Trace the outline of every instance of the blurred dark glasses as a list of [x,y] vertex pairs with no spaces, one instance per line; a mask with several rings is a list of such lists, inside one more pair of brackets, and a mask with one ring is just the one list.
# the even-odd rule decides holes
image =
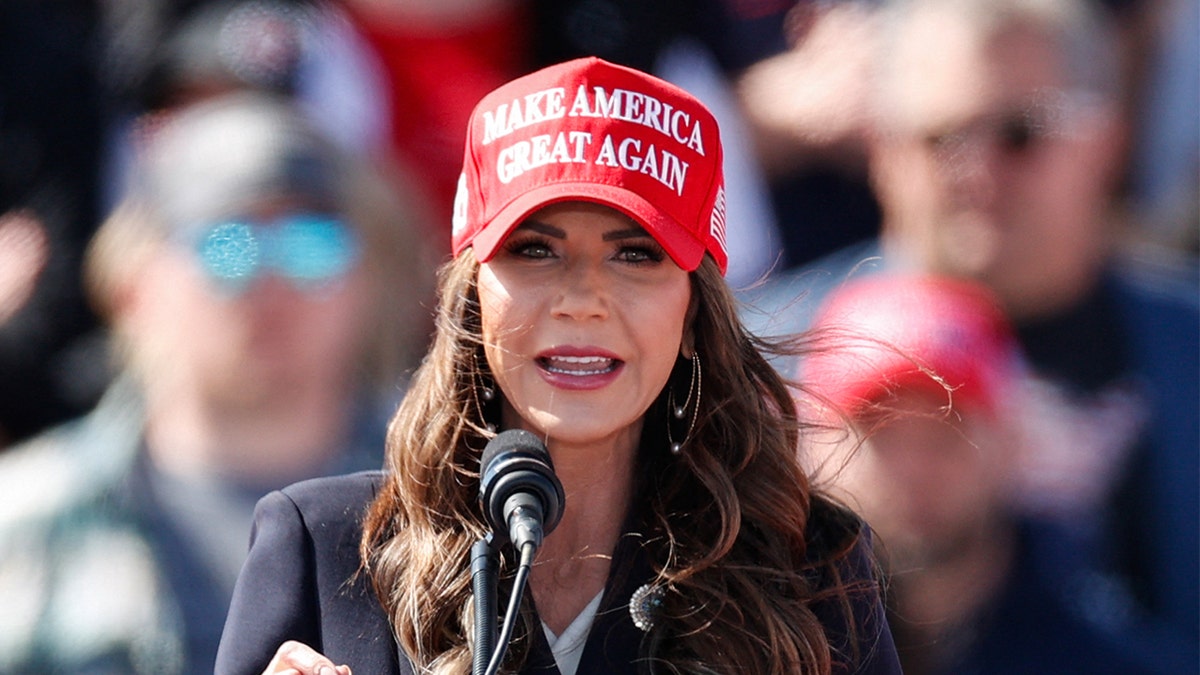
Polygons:
[[926,134],[925,143],[943,160],[961,159],[964,152],[983,143],[990,143],[1006,156],[1015,157],[1024,154],[1049,139],[1067,137],[1072,134],[1080,113],[1092,105],[1092,97],[1085,93],[1054,90],[1042,90],[1025,104],[1010,110],[987,115],[959,127],[939,130]]
[[206,274],[226,292],[242,293],[254,280],[268,273],[274,273],[286,279],[300,290],[316,290],[345,275],[356,265],[361,254],[360,238],[351,227],[335,216],[315,213],[293,213],[267,222],[239,219],[221,221],[193,231],[192,249]]

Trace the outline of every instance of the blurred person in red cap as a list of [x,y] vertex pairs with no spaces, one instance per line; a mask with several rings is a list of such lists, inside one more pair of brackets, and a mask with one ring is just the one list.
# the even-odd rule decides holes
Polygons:
[[908,675],[1042,673],[1170,673],[1144,644],[1079,612],[1063,583],[1064,571],[1045,561],[1031,532],[1054,533],[1053,525],[1020,515],[1013,504],[1013,486],[1023,445],[1019,406],[1013,399],[1026,368],[1008,321],[990,290],[974,282],[934,276],[884,274],[853,281],[833,293],[822,306],[814,325],[815,348],[803,364],[802,379],[815,395],[809,401],[829,419],[849,421],[849,433],[831,433],[825,442],[813,442],[805,459],[820,466],[819,474],[861,514],[877,534],[878,551],[888,574],[888,616],[904,669]]
[[[261,500],[250,555],[240,577],[218,655],[217,673],[442,673],[487,672],[488,658],[504,672],[621,673],[646,672],[899,673],[871,560],[869,533],[851,513],[811,489],[795,455],[800,428],[790,391],[739,324],[726,273],[723,147],[713,115],[689,93],[654,77],[592,57],[561,63],[512,81],[482,98],[471,117],[452,228],[453,259],[441,270],[441,300],[433,345],[392,421],[385,471],[307,481]],[[493,447],[524,436],[522,455],[536,458],[560,486],[537,504],[547,521],[516,555],[484,494],[497,472],[488,455],[516,461]],[[485,631],[499,612],[471,592],[478,546],[501,557],[500,588],[525,602],[507,619],[495,652]]]
[[823,294],[853,278],[884,270],[916,270],[978,281],[995,293],[1028,359],[1032,376],[1023,382],[1021,424],[1033,430],[1014,485],[1024,510],[1063,522],[1069,535],[1057,540],[1077,603],[1097,620],[1138,630],[1151,625],[1163,635],[1162,652],[1175,654],[1178,669],[1193,669],[1200,658],[1200,298],[1195,261],[1176,267],[1135,258],[1121,243],[1127,231],[1113,202],[1129,122],[1123,118],[1111,27],[1083,0],[908,0],[885,4],[878,15],[881,49],[873,67],[873,126],[870,151],[872,180],[886,215],[880,238],[868,245],[848,248],[749,293],[746,320],[761,335],[802,331]]
[[0,458],[0,673],[117,673],[159,675],[211,673],[228,603],[245,554],[253,506],[260,496],[304,477],[380,466],[386,420],[425,342],[433,316],[420,306],[430,290],[431,261],[423,259],[418,204],[394,194],[372,170],[337,151],[286,98],[242,91],[182,107],[145,139],[131,186],[92,242],[85,265],[89,291],[113,332],[118,377],[93,412],[31,438]]

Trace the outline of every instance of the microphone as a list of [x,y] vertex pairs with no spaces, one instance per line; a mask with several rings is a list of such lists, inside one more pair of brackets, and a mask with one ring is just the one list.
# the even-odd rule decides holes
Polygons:
[[535,551],[542,544],[543,536],[552,532],[561,519],[565,497],[562,485],[554,472],[550,456],[545,446],[535,434],[521,429],[502,431],[487,444],[481,458],[480,506],[497,540],[511,540],[519,553],[528,544],[532,543]]

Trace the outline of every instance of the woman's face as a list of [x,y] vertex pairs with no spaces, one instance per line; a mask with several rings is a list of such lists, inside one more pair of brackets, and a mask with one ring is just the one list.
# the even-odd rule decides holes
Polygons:
[[627,442],[636,445],[644,413],[662,390],[680,352],[691,293],[690,278],[640,225],[611,208],[584,202],[554,204],[534,213],[511,233],[494,258],[480,266],[478,282],[483,336],[488,364],[505,399],[504,426],[521,427],[554,441],[557,446]]

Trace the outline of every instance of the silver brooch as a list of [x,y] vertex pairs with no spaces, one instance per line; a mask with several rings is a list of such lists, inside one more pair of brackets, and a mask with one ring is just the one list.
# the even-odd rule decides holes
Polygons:
[[652,584],[644,584],[633,593],[629,605],[629,610],[632,621],[636,627],[645,632],[649,632],[654,624],[654,619],[662,605],[664,594],[664,587]]

